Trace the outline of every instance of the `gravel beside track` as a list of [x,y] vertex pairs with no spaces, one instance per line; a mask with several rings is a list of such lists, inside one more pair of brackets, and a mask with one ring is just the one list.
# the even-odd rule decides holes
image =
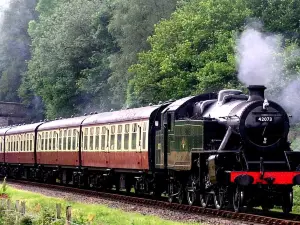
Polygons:
[[197,215],[194,213],[186,213],[174,210],[164,209],[158,207],[152,206],[148,206],[136,204],[130,204],[118,201],[109,200],[99,197],[93,197],[80,194],[76,193],[71,193],[66,191],[58,190],[54,190],[50,188],[40,187],[34,185],[26,184],[20,184],[10,181],[7,183],[12,187],[17,189],[24,190],[32,192],[41,194],[52,197],[61,198],[70,201],[75,201],[90,204],[100,204],[105,205],[111,208],[115,208],[123,210],[129,212],[135,212],[139,213],[143,215],[154,215],[159,217],[163,219],[175,221],[186,222],[197,222],[209,225],[211,224],[222,225],[239,225],[254,224],[253,222],[249,223],[233,220],[222,218],[218,218],[205,215]]

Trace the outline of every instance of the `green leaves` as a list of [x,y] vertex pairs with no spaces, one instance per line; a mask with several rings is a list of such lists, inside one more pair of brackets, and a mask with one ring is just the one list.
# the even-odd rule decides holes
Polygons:
[[162,1],[154,0],[126,0],[128,1],[120,0],[115,0],[113,6],[113,16],[108,26],[109,31],[115,39],[120,51],[114,54],[109,57],[110,67],[112,72],[109,81],[113,93],[112,100],[119,105],[123,105],[126,100],[126,94],[128,83],[132,78],[132,74],[128,70],[129,67],[137,62],[137,54],[151,48],[147,40],[148,36],[152,35],[154,30],[154,24],[158,23],[163,18],[168,18],[175,9],[177,0],[166,0]]
[[[38,113],[42,110],[42,103],[36,99],[42,99],[48,118],[64,117],[89,111],[101,111],[113,108],[120,108],[125,105],[134,106],[183,97],[207,91],[217,91],[222,88],[242,87],[236,78],[235,45],[236,36],[243,30],[246,23],[254,18],[262,20],[266,32],[279,32],[283,34],[288,48],[286,54],[293,54],[299,43],[300,2],[296,0],[179,0],[125,0],[51,0],[12,0],[11,6],[4,16],[6,26],[2,27],[0,37],[0,100],[11,101],[20,101],[20,99]],[[296,73],[286,73],[287,80],[294,78],[299,70],[298,57],[287,57],[286,70]]]
[[149,101],[154,102],[171,98],[178,98],[204,91],[215,91],[225,86],[230,87],[237,85],[234,56],[234,31],[243,25],[246,17],[250,15],[250,11],[246,7],[243,1],[239,0],[231,1],[226,0],[216,1],[206,0],[204,1],[194,0],[176,11],[171,17],[171,19],[162,22],[156,26],[155,33],[149,40],[152,50],[140,54],[139,63],[131,67],[131,71],[135,74],[133,81],[132,95],[141,96],[138,98],[141,103]]
[[107,22],[110,17],[105,5],[101,2],[97,0],[86,0],[64,1],[62,0],[50,5],[46,8],[47,2],[40,1],[37,8],[41,10],[39,20],[30,24],[29,32],[33,41],[32,58],[29,62],[27,75],[35,93],[41,96],[45,104],[47,113],[47,117],[52,118],[60,116],[68,116],[80,112],[79,108],[83,108],[92,103],[94,104],[99,103],[105,98],[100,98],[93,102],[95,95],[99,96],[104,91],[108,76],[106,70],[108,70],[107,61],[107,54],[111,52],[113,48],[113,44],[112,39],[108,33],[106,27]]

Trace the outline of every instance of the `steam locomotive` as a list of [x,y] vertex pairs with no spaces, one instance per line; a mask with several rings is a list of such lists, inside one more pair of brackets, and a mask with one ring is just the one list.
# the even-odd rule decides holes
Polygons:
[[0,151],[1,175],[10,177],[91,188],[130,192],[133,187],[136,194],[148,194],[157,197],[165,192],[170,202],[178,201],[180,203],[187,201],[190,205],[199,204],[203,207],[213,206],[218,209],[230,206],[237,212],[246,207],[262,206],[265,211],[279,205],[286,214],[291,211],[293,204],[293,185],[300,185],[300,153],[291,150],[287,138],[289,130],[289,117],[281,106],[275,102],[267,100],[264,95],[265,87],[257,85],[248,86],[249,96],[238,90],[223,90],[218,93],[207,93],[140,108],[101,113],[84,116],[2,128],[0,130]]

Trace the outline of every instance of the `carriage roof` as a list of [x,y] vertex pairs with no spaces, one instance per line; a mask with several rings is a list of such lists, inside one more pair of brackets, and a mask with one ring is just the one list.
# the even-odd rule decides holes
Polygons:
[[18,126],[14,126],[5,133],[8,135],[9,135],[21,133],[25,133],[34,132],[38,126],[42,124],[44,122],[38,122],[40,123],[29,124]]
[[151,115],[154,111],[160,107],[160,105],[155,105],[157,106],[150,106],[138,108],[128,109],[117,111],[110,112],[106,112],[90,116],[86,119],[83,121],[82,125],[100,124],[113,123],[129,121],[134,121],[138,120],[149,119]]
[[47,122],[41,125],[38,129],[38,131],[48,130],[55,129],[66,128],[75,127],[79,127],[83,121],[87,118],[89,117],[87,116],[81,116],[79,117],[69,118],[57,120]]

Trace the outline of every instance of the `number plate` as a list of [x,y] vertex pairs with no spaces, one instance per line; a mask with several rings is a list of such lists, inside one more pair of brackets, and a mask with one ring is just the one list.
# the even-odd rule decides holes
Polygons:
[[256,117],[256,121],[259,122],[271,122],[275,119],[273,117],[269,116],[259,116],[261,117]]

